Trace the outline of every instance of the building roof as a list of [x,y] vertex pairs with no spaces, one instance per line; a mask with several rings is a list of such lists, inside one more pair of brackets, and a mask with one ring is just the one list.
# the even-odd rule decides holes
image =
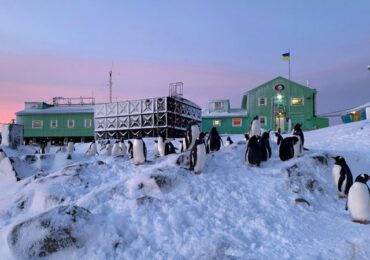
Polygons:
[[90,113],[94,113],[94,105],[60,105],[58,106],[53,106],[49,108],[39,109],[27,109],[14,113],[18,116],[24,115],[45,114],[71,114]]
[[342,115],[350,113],[354,111],[358,111],[368,107],[370,107],[370,102],[369,102],[367,103],[366,103],[357,107],[350,109],[347,110],[342,113]]
[[242,109],[230,109],[230,112],[209,112],[209,109],[203,109],[202,112],[202,117],[206,118],[223,117],[236,117],[241,116],[245,117],[248,116],[248,112],[246,110]]

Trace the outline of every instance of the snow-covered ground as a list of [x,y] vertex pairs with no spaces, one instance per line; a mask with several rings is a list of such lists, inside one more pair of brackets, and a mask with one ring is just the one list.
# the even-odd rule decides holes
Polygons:
[[[11,178],[6,178],[6,170],[0,171],[0,259],[20,259],[48,254],[48,250],[58,252],[47,255],[52,259],[370,259],[370,225],[354,224],[345,208],[345,200],[339,199],[332,181],[331,170],[334,162],[329,156],[340,155],[344,156],[354,176],[370,172],[370,120],[308,132],[305,132],[305,146],[309,149],[300,157],[284,162],[278,158],[278,146],[271,141],[274,156],[259,167],[250,167],[243,162],[246,145],[241,135],[232,136],[234,144],[208,155],[205,169],[201,175],[195,175],[175,163],[179,155],[155,158],[153,152],[153,139],[145,139],[149,152],[148,159],[153,162],[134,167],[133,161],[126,158],[116,158],[103,156],[88,157],[84,154],[89,144],[78,144],[71,160],[65,160],[65,154],[52,152],[46,159],[26,162],[25,155],[32,153],[32,147],[24,147],[17,151],[6,150],[8,156],[19,159],[14,162],[24,174],[24,179],[17,182]],[[51,236],[64,238],[58,242],[51,240]],[[45,170],[36,176],[30,176],[41,168]]]

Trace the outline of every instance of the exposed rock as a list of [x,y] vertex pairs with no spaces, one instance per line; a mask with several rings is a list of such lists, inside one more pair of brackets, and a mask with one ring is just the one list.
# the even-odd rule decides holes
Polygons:
[[299,198],[295,199],[295,202],[298,203],[306,203],[309,207],[310,205],[310,203],[306,200],[303,198]]
[[156,199],[152,197],[148,196],[142,196],[144,197],[137,198],[136,201],[139,206],[142,205],[146,205],[151,203],[155,201]]
[[26,259],[37,257],[44,257],[67,248],[73,247],[77,248],[83,246],[87,237],[85,231],[89,228],[88,224],[91,225],[92,215],[88,210],[77,206],[60,206],[49,211],[18,224],[12,230],[8,236],[8,243],[12,252],[17,258]]
[[324,165],[328,165],[328,156],[326,155],[318,155],[311,157],[311,158],[320,163]]
[[169,185],[171,184],[171,180],[167,177],[162,175],[153,175],[149,177],[153,179],[154,179],[155,183],[157,184],[159,188],[164,188],[164,187]]

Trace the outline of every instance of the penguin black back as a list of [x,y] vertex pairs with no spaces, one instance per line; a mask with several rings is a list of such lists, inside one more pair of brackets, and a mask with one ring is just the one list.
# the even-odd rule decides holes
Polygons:
[[279,149],[279,156],[282,161],[285,161],[290,159],[294,157],[294,145],[299,141],[298,137],[292,136],[294,137],[288,137],[283,139],[281,142]]
[[334,163],[341,166],[340,177],[337,186],[338,190],[341,191],[343,183],[346,179],[346,184],[344,192],[345,195],[349,195],[348,194],[350,188],[353,184],[353,177],[351,171],[344,158],[345,157],[338,156],[334,158],[336,162]]
[[271,153],[271,148],[269,140],[269,132],[264,132],[262,136],[259,141],[260,148],[261,152],[261,161],[267,161],[269,157],[270,158],[271,158],[272,152]]
[[217,127],[212,127],[211,131],[210,132],[209,136],[207,140],[208,147],[211,152],[220,150],[221,144],[221,138],[216,128]]
[[247,160],[251,165],[255,165],[259,166],[261,161],[261,149],[259,143],[258,137],[254,135],[249,139],[246,154]]

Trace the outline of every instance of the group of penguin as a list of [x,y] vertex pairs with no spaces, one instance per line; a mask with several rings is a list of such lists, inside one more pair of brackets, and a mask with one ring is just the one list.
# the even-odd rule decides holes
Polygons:
[[[270,158],[272,154],[269,140],[270,134],[269,130],[263,133],[262,134],[260,122],[258,116],[255,116],[252,122],[249,130],[247,134],[245,134],[245,138],[248,143],[245,155],[245,161],[249,163],[252,166],[260,166],[261,162],[266,161]],[[302,129],[300,124],[296,124],[293,131],[293,136],[283,138],[279,132],[275,133],[276,138],[276,142],[279,146],[279,156],[282,161],[288,160],[294,157],[298,157],[303,151],[304,137]]]
[[335,161],[332,171],[333,182],[337,189],[339,198],[347,198],[346,206],[346,210],[349,210],[353,221],[359,223],[364,224],[368,224],[370,217],[370,190],[366,183],[370,180],[370,176],[367,174],[361,174],[355,178],[355,182],[353,182],[353,177],[350,169],[345,160],[343,156],[336,156],[332,157]]

